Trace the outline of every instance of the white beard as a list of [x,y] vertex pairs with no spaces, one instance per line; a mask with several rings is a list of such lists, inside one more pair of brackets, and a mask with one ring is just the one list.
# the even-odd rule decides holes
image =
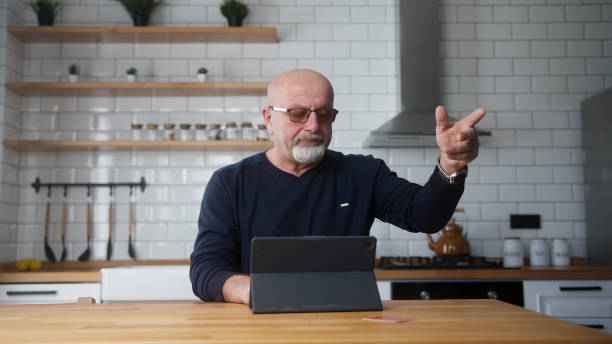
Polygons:
[[[296,137],[294,140],[294,145],[292,150],[293,158],[298,162],[304,164],[311,164],[320,161],[323,157],[326,149],[323,136],[319,134],[315,134],[304,137]],[[312,146],[302,146],[298,145],[299,141],[303,139],[315,139],[319,141],[318,145]]]

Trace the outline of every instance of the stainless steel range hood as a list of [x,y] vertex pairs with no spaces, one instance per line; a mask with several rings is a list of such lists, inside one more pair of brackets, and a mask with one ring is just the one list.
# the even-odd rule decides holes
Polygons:
[[[439,104],[439,56],[440,26],[438,20],[438,0],[399,0],[400,42],[400,72],[401,76],[400,89],[402,108],[402,112],[372,132],[365,143],[365,147],[433,147],[437,146],[435,139],[435,108]],[[476,129],[479,136],[491,136],[490,132]],[[448,118],[452,123],[456,119]]]

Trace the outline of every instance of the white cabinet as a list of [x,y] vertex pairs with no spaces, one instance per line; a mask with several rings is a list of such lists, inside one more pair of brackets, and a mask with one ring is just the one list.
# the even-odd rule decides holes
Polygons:
[[41,304],[64,303],[75,303],[79,297],[92,297],[96,302],[100,302],[100,294],[101,292],[100,283],[55,283],[51,284],[39,283],[33,283],[29,284],[0,284],[0,304]]
[[391,281],[377,281],[377,285],[379,293],[381,300],[385,301],[386,300],[391,300],[391,298],[392,286]]
[[580,324],[601,329],[608,333],[612,333],[612,281],[606,280],[525,280],[524,285],[524,292],[525,308],[548,315],[560,318]]
[[101,269],[102,281],[102,287],[101,294],[102,302],[157,301],[199,301],[198,297],[194,295],[190,282],[188,265],[166,265],[162,266],[136,266],[107,268]]

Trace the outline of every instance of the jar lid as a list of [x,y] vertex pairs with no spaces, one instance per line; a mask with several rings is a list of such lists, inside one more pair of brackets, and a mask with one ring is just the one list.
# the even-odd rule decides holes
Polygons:
[[154,123],[148,123],[147,126],[148,129],[158,129],[158,124]]
[[183,129],[190,129],[191,125],[192,124],[188,124],[185,123],[181,124],[180,123],[180,128]]
[[175,125],[175,124],[170,123],[166,123],[163,125],[165,129],[174,129]]
[[214,123],[212,124],[210,124],[209,127],[211,129],[220,129],[221,125],[220,127],[220,124]]
[[516,236],[511,236],[507,237],[504,237],[505,240],[520,240],[520,237]]
[[259,129],[265,129],[267,128],[265,124],[258,124],[257,127]]
[[230,121],[231,122],[226,122],[226,128],[231,127],[236,128],[237,126],[236,122]]
[[132,129],[142,129],[143,125],[144,124],[138,123],[132,123],[131,126]]
[[252,129],[252,123],[250,122],[242,122],[241,125],[242,128],[246,128],[244,127],[248,128],[251,127]]
[[203,124],[199,123],[194,125],[196,129],[206,129],[206,124]]

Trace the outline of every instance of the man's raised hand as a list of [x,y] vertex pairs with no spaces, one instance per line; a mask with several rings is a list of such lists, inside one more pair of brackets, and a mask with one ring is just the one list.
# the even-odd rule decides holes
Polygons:
[[436,121],[436,141],[441,151],[440,164],[442,168],[447,174],[451,174],[463,168],[477,157],[479,145],[477,134],[474,125],[480,121],[485,116],[486,112],[483,108],[478,108],[466,117],[452,124],[449,123],[446,109],[442,106],[438,106],[435,111]]

